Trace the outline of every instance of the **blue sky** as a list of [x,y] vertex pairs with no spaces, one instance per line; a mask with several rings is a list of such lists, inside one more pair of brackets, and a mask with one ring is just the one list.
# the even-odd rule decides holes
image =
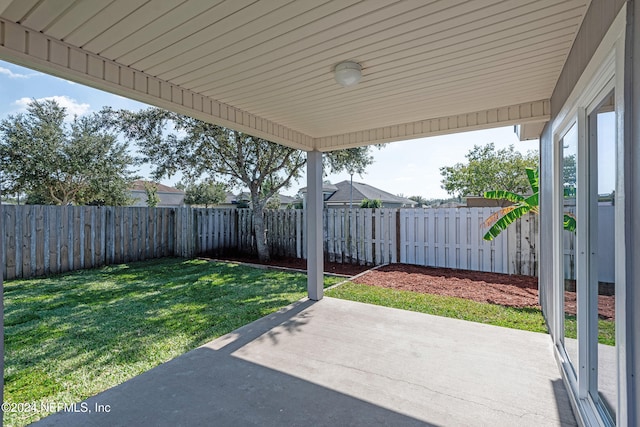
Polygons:
[[[362,177],[355,176],[354,181],[364,182],[394,194],[401,194],[405,196],[420,195],[427,198],[439,198],[448,197],[447,193],[441,189],[439,168],[465,161],[464,155],[476,144],[482,145],[492,142],[500,149],[514,143],[517,150],[524,152],[538,148],[538,141],[519,142],[513,131],[513,127],[500,128],[398,142],[388,144],[380,150],[374,149],[373,153],[375,162]],[[97,111],[103,106],[136,110],[147,106],[138,102],[11,64],[0,60],[0,119],[24,111],[30,99],[54,98],[71,113],[79,115]],[[306,186],[304,178],[282,193],[294,195],[300,187]],[[347,174],[329,175],[326,179],[336,182],[350,178]],[[169,185],[174,184],[179,178],[175,177],[161,181]],[[146,177],[150,171],[147,167],[138,173]]]

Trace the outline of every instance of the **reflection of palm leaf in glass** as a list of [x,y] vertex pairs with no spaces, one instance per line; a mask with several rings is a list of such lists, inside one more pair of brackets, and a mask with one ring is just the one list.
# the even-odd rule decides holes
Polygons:
[[[483,226],[491,226],[483,238],[488,241],[492,240],[510,225],[523,216],[528,213],[539,213],[539,172],[535,169],[527,168],[526,172],[533,194],[529,196],[525,196],[502,190],[498,190],[485,192],[484,197],[488,199],[501,200],[506,200],[514,204],[494,213],[485,220]],[[576,225],[575,215],[569,214],[565,214],[564,221],[564,228],[569,231],[575,231]],[[568,188],[565,188],[565,196],[567,193]],[[575,195],[575,187],[573,187],[573,192]]]
[[563,224],[563,228],[568,231],[575,232],[576,228],[576,218],[574,214],[570,213],[565,213],[564,215]]

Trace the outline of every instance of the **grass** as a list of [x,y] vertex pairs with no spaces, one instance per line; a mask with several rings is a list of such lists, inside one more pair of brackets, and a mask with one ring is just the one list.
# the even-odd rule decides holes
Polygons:
[[327,296],[424,313],[493,325],[546,333],[547,329],[541,311],[533,308],[515,308],[492,304],[482,303],[460,298],[413,292],[352,283],[347,283],[326,292]]
[[[5,403],[35,402],[77,402],[122,382],[226,333],[288,305],[306,295],[306,274],[258,269],[231,264],[214,263],[198,260],[162,259],[76,272],[51,278],[9,281],[5,285]],[[29,413],[4,413],[4,420],[7,426],[25,426],[49,413],[40,411]],[[340,282],[342,278],[326,277],[325,287]]]
[[[548,333],[541,310],[536,308],[517,308],[478,302],[460,298],[406,291],[352,283],[347,283],[326,292],[327,296],[401,309],[481,323],[535,332]],[[613,321],[599,320],[599,343],[609,345],[615,345],[615,326]],[[566,337],[576,338],[576,323],[575,316],[566,316]]]
[[[598,343],[613,346],[615,345],[615,322],[612,320],[608,320],[598,319]],[[577,335],[577,323],[576,316],[574,315],[565,314],[565,337],[576,339]]]

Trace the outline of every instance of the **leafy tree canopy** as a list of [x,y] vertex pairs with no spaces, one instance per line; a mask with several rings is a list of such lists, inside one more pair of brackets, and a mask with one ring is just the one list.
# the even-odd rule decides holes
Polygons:
[[153,208],[157,207],[160,202],[160,198],[157,193],[158,189],[156,184],[151,182],[144,182],[144,188],[146,195],[146,203],[148,207],[153,207]]
[[[280,145],[267,140],[157,108],[151,108],[135,112],[124,110],[114,110],[106,108],[102,112],[103,120],[109,125],[122,131],[126,137],[136,141],[144,161],[153,165],[155,179],[181,172],[189,181],[205,177],[222,180],[231,187],[247,187],[250,194],[258,257],[262,260],[269,260],[266,231],[264,223],[264,211],[267,201],[283,189],[289,188],[294,181],[299,178],[306,163],[306,154],[302,151]],[[328,153],[326,161],[334,173],[343,170],[354,163],[353,170],[363,170],[372,160],[368,154],[368,149],[350,149],[349,154]]]
[[[334,151],[324,156],[324,168],[332,173],[337,173],[344,171],[352,175],[357,174],[361,176],[365,172],[366,168],[374,162],[373,156],[370,154],[371,148],[370,146],[363,146],[349,149]],[[383,144],[376,145],[376,147],[381,148]]]
[[29,201],[36,203],[66,205],[100,204],[123,205],[129,201],[128,185],[135,177],[129,168],[136,162],[128,153],[128,145],[117,141],[116,136],[108,131],[97,114],[73,118],[69,124],[65,122],[66,110],[53,100],[38,101],[34,100],[28,105],[27,112],[9,116],[0,122],[0,190],[5,194],[26,194]]
[[191,205],[199,205],[204,206],[207,208],[212,205],[216,205],[225,201],[226,197],[226,186],[222,183],[210,179],[197,183],[190,183],[184,187],[185,195],[185,203]]
[[429,200],[422,196],[416,195],[418,196],[412,196],[408,197],[409,199],[414,201],[420,206],[425,206],[428,204]]
[[485,192],[495,188],[500,188],[510,192],[523,193],[529,190],[529,184],[525,170],[529,168],[537,169],[539,161],[537,150],[530,151],[523,155],[511,145],[507,148],[496,150],[494,142],[483,146],[476,145],[466,154],[467,164],[459,163],[453,166],[439,168],[442,176],[442,188],[455,197],[474,196],[482,196]]
[[379,199],[375,199],[371,200],[366,198],[362,200],[360,207],[363,208],[381,208],[382,206],[382,201]]

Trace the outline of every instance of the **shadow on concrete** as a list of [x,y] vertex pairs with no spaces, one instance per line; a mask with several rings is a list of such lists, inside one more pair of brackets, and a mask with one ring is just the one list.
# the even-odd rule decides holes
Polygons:
[[[367,426],[377,425],[400,426],[436,426],[423,421],[275,370],[235,357],[233,353],[247,344],[259,340],[269,340],[272,345],[278,345],[282,334],[295,334],[309,321],[302,312],[313,305],[313,301],[300,301],[283,310],[247,325],[204,346],[189,352],[128,381],[76,405],[75,412],[60,412],[33,424],[40,426],[205,426]],[[280,332],[272,331],[278,325]]]
[[570,399],[566,388],[561,378],[551,381],[553,391],[555,398],[557,413],[562,426],[576,426],[576,421],[572,412]]

